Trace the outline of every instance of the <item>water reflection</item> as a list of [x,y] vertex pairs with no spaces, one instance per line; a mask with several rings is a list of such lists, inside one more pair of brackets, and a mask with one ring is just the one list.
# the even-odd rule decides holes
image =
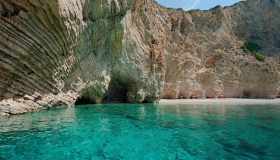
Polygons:
[[61,125],[66,125],[66,124],[74,122],[76,118],[75,115],[75,108],[71,107],[67,108],[64,108],[56,109],[34,113],[30,113],[26,114],[7,117],[1,117],[0,120],[0,132],[5,132],[22,131],[37,130],[41,130],[50,128],[54,127],[58,127]]

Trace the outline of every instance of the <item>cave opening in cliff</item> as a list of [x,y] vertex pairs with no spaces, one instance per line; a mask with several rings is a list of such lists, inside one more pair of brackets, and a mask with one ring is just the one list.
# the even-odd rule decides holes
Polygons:
[[243,92],[243,98],[252,98],[252,95],[250,91],[246,90],[244,91]]
[[97,103],[95,99],[91,98],[88,96],[82,96],[78,97],[77,101],[76,99],[75,105],[79,105],[90,104],[96,104]]
[[112,103],[128,103],[128,97],[129,83],[123,81],[119,79],[112,79],[112,80],[109,85],[108,93],[106,99],[107,102]]

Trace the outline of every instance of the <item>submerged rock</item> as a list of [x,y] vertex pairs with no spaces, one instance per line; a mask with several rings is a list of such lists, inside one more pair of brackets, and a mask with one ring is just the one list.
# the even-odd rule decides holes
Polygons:
[[[32,0],[0,0],[0,114],[15,114],[39,110],[47,106],[80,103],[127,102],[154,102],[161,98],[199,98],[234,97],[275,98],[279,95],[279,75],[280,31],[280,22],[277,17],[279,13],[280,5],[279,1],[263,0],[248,0],[227,8],[217,7],[207,11],[188,11],[168,9],[161,6],[152,0],[50,0],[46,1]],[[244,48],[244,44],[257,44],[257,53],[248,53]]]

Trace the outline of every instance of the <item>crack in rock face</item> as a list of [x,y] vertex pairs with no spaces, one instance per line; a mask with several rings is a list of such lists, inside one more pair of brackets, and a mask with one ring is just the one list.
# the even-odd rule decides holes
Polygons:
[[[280,5],[278,1],[264,0],[247,0],[230,7],[218,7],[205,11],[187,11],[164,8],[152,0],[50,0],[46,1],[34,0],[0,0],[0,115],[16,114],[38,110],[57,105],[68,105],[90,103],[127,102],[155,102],[162,98],[234,98],[238,97],[261,98],[277,98],[280,94],[279,76],[280,31],[280,22],[278,18]],[[256,50],[252,50],[252,46],[258,46]]]
[[0,2],[0,13],[1,17],[11,18],[12,17],[19,16],[20,12],[26,12],[27,10],[18,4],[17,3],[13,3],[9,1],[2,1],[4,2]]

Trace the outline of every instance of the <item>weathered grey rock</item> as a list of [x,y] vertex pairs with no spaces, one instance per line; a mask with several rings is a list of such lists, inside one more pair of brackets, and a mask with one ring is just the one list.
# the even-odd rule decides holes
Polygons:
[[[162,96],[165,98],[205,98],[226,97],[231,98],[239,97],[262,98],[276,98],[279,94],[279,55],[280,51],[279,42],[280,32],[276,29],[280,27],[280,22],[276,15],[280,12],[279,7],[280,1],[258,0],[243,1],[233,6],[224,8],[220,7],[216,7],[208,11],[191,11],[187,12],[181,11],[174,11],[167,9],[159,8],[158,13],[154,16],[160,15],[164,21],[158,20],[162,27],[167,38],[167,44],[165,48],[166,69],[165,88]],[[246,53],[241,49],[245,42],[253,42],[259,45],[261,48],[260,52],[267,56],[264,62],[259,61],[251,54]]]
[[[38,110],[55,105],[73,105],[78,99],[78,103],[127,102],[151,102],[156,101],[160,98],[196,98],[239,97],[274,98],[279,95],[279,74],[280,22],[277,17],[280,11],[280,4],[278,0],[249,0],[227,8],[217,7],[208,11],[187,11],[168,9],[160,6],[152,0],[50,0],[46,1],[34,0],[0,0],[0,115],[15,114]],[[265,61],[259,61],[251,54],[246,53],[241,49],[244,43],[253,41],[262,47],[261,52],[266,55]]]

